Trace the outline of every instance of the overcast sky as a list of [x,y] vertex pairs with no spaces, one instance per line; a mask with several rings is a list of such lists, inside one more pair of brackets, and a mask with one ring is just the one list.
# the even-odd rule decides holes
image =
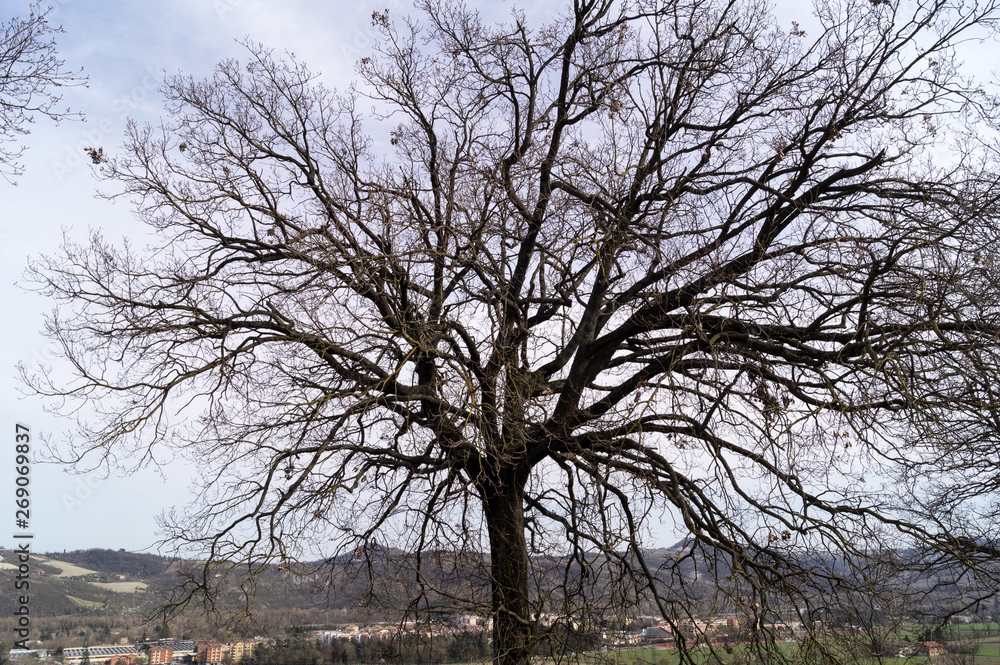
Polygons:
[[[121,141],[128,117],[156,123],[162,111],[162,99],[157,90],[165,74],[180,72],[207,78],[220,59],[245,54],[237,41],[247,36],[277,50],[289,50],[323,76],[326,86],[344,88],[351,81],[355,61],[371,48],[371,12],[388,8],[396,16],[413,11],[409,0],[333,0],[52,0],[51,22],[66,29],[58,38],[59,50],[68,67],[84,67],[90,86],[66,91],[64,102],[86,116],[86,122],[36,122],[27,141],[29,148],[23,160],[27,170],[16,188],[0,180],[0,245],[4,315],[0,362],[7,374],[0,400],[0,418],[7,443],[0,461],[0,495],[8,496],[8,507],[1,511],[0,545],[9,547],[15,542],[13,450],[15,422],[30,426],[32,434],[59,436],[72,424],[43,414],[39,400],[20,396],[13,368],[19,361],[31,364],[51,359],[51,348],[39,332],[46,301],[17,287],[29,256],[54,250],[63,232],[82,238],[90,228],[102,228],[111,239],[142,233],[125,202],[113,204],[95,197],[98,185],[83,149],[98,146],[111,153]],[[155,516],[167,508],[187,502],[189,477],[197,470],[173,463],[160,475],[151,470],[126,479],[95,473],[73,476],[57,465],[36,463],[31,472],[32,490],[31,525],[35,552],[104,547],[140,550],[156,542]],[[0,0],[0,21],[27,14],[28,1]],[[511,2],[481,2],[487,12],[508,16]]]
[[[51,348],[40,333],[46,301],[15,286],[30,256],[55,250],[62,232],[82,239],[90,228],[101,228],[108,238],[141,237],[142,230],[124,201],[113,204],[95,197],[98,185],[83,149],[93,146],[114,154],[129,118],[156,123],[163,109],[158,89],[164,75],[180,72],[206,78],[220,59],[245,54],[237,41],[247,36],[277,50],[289,50],[317,72],[328,87],[345,88],[353,77],[354,62],[371,49],[371,12],[387,8],[396,16],[412,11],[409,0],[149,0],[53,0],[52,23],[62,25],[66,32],[59,36],[59,52],[70,68],[84,67],[90,86],[66,90],[65,103],[86,115],[86,122],[36,123],[27,141],[29,149],[23,160],[26,170],[16,188],[0,180],[0,265],[4,314],[0,362],[8,374],[0,396],[0,417],[6,441],[0,460],[0,496],[8,497],[8,509],[1,510],[0,545],[9,547],[15,542],[13,450],[15,422],[29,426],[32,433],[59,437],[72,425],[43,413],[38,399],[20,396],[14,369],[18,361],[30,365],[51,360]],[[148,549],[157,539],[154,517],[172,506],[183,506],[191,495],[187,489],[196,468],[174,462],[158,473],[151,469],[125,478],[94,473],[73,475],[57,465],[36,463],[31,472],[32,490],[31,529],[35,552],[96,547]],[[507,17],[514,4],[506,0],[468,0],[496,19]],[[0,20],[27,13],[27,1],[0,0]],[[803,20],[809,13],[801,2],[789,2],[781,21]],[[551,3],[518,1],[529,15],[550,11]],[[980,66],[995,63],[995,57],[982,59]]]

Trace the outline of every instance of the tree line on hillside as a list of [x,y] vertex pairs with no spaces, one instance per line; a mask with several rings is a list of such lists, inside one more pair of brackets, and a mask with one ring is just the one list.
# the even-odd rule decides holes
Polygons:
[[87,569],[107,574],[118,574],[143,579],[149,579],[159,577],[169,570],[175,559],[158,555],[130,552],[123,549],[87,549],[46,555],[55,559],[68,562]]

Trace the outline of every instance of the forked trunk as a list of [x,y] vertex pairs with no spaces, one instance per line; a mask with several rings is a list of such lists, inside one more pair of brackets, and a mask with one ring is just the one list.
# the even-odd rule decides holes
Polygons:
[[528,595],[528,556],[524,528],[523,485],[511,477],[484,490],[485,507],[491,550],[492,599],[493,611],[493,661],[495,665],[525,665],[530,662],[534,646],[533,641],[534,630]]

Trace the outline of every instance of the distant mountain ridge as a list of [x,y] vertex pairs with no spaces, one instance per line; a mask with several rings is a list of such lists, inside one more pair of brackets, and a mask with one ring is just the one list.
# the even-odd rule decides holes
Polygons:
[[[177,573],[194,562],[155,554],[108,549],[89,549],[33,556],[29,579],[33,616],[49,616],[151,610],[162,602],[163,595],[182,579]],[[368,594],[368,572],[380,587],[372,592],[405,607],[407,592],[404,586],[413,582],[413,557],[395,549],[375,547],[344,555],[333,562],[336,568],[328,575],[299,577],[277,562],[260,572],[254,598],[254,611],[357,611]],[[644,550],[645,563],[652,571],[664,567],[663,587],[682,583],[693,596],[711,596],[716,590],[714,582],[731,574],[725,558],[713,556],[713,551],[701,548],[691,555],[688,542],[681,541],[669,547]],[[430,552],[422,557],[422,573],[433,585],[453,595],[488,599],[488,556],[460,556],[446,552]],[[16,551],[0,549],[0,610],[10,617],[17,597],[6,590],[14,588],[18,560]],[[800,553],[800,563],[808,568],[831,570],[842,568],[836,556]],[[553,585],[565,582],[560,573],[566,562],[556,557],[539,560],[539,570],[551,569]],[[221,599],[238,607],[242,600],[236,584],[226,583]],[[932,575],[917,575],[907,582],[912,588],[928,586],[936,581]],[[439,599],[441,612],[447,611],[446,594]],[[332,581],[337,585],[333,592],[326,583]]]
[[[180,580],[178,573],[185,565],[195,562],[155,554],[109,549],[88,549],[33,555],[29,580],[33,611],[37,616],[54,616],[72,614],[93,614],[151,607]],[[270,565],[259,577],[255,605],[259,609],[343,609],[356,607],[367,594],[363,579],[352,580],[352,561],[368,555],[390,580],[406,578],[408,555],[395,549],[379,547],[374,554],[362,551],[344,555],[336,560],[338,591],[334,595],[316,578],[299,578],[290,574],[279,564]],[[486,557],[466,559],[447,552],[425,557],[425,562],[436,561],[424,570],[429,577],[447,585],[449,579],[461,579],[467,583],[463,591],[477,594],[488,593],[484,573]],[[17,571],[17,552],[0,549],[0,587],[11,590]],[[648,551],[654,567],[677,552],[675,547]],[[15,600],[5,593],[0,601],[0,610],[9,613]],[[692,574],[698,563],[689,559],[681,567]],[[148,586],[141,593],[124,593],[139,584]],[[391,590],[391,581],[382,591]],[[461,574],[464,566],[469,574]]]

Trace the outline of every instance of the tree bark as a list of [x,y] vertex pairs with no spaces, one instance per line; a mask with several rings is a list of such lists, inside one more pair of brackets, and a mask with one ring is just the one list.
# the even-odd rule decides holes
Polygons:
[[494,665],[525,665],[530,662],[533,649],[533,626],[528,595],[528,559],[523,506],[524,482],[516,478],[516,473],[501,474],[497,481],[483,487],[483,497],[491,550],[491,566],[494,656]]

